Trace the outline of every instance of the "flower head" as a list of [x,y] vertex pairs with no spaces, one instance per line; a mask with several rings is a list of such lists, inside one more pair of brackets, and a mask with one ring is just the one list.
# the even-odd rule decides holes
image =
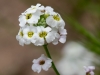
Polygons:
[[51,65],[52,60],[51,59],[46,57],[46,55],[45,57],[43,53],[41,56],[42,57],[37,58],[39,59],[34,59],[33,61],[32,70],[35,72],[40,73],[41,69],[45,70],[46,71],[50,68],[52,64]]
[[93,66],[84,66],[85,72],[86,70],[86,75],[94,75],[93,69],[94,71],[95,69],[95,67]]
[[20,45],[29,43],[28,44],[32,43],[37,46],[41,46],[48,43],[53,43],[54,45],[58,44],[58,41],[62,43],[65,43],[66,41],[66,37],[67,33],[65,28],[64,30],[65,24],[65,23],[63,19],[61,17],[59,13],[55,12],[54,13],[54,9],[52,7],[48,6],[45,7],[38,3],[39,4],[33,5],[24,12],[19,16],[19,23],[20,21],[19,25],[22,29],[21,33],[23,34],[22,38],[19,38],[19,34],[16,39],[19,41]]

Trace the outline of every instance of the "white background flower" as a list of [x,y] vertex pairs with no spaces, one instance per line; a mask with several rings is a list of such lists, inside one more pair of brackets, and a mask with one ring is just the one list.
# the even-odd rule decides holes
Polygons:
[[51,64],[52,60],[51,59],[46,57],[46,55],[45,57],[43,53],[41,56],[42,57],[37,58],[39,59],[34,59],[33,61],[32,70],[35,72],[40,73],[41,69],[45,70],[46,71],[52,66],[52,62]]
[[61,74],[62,75],[85,75],[85,71],[83,67],[85,65],[86,66],[90,65],[94,65],[94,63],[98,63],[98,59],[94,59],[97,58],[98,58],[95,54],[89,51],[83,46],[79,43],[77,42],[70,42],[66,44],[65,45],[62,51],[62,58],[56,63],[58,70]]

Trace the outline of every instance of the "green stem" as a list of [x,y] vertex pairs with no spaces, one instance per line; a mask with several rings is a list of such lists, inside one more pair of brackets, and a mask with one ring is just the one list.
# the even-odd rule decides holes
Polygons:
[[[52,59],[47,47],[47,44],[43,45],[44,48],[48,57],[51,59]],[[56,75],[60,75],[58,71],[55,66],[54,62],[52,60],[52,67],[56,73]]]

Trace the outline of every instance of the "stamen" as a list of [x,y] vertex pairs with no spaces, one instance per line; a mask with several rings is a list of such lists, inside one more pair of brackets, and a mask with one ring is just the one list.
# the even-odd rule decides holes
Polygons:
[[45,60],[42,60],[38,63],[41,65],[45,64]]
[[53,18],[58,21],[60,20],[60,19],[59,15],[54,15]]
[[45,38],[46,35],[47,37],[47,32],[43,31],[39,33],[39,35],[41,38]]
[[24,37],[22,36],[24,35],[22,31],[20,31],[20,36]]
[[32,38],[30,37],[32,37],[34,33],[32,32],[28,32],[28,37]]
[[32,16],[31,12],[30,14],[27,14],[26,17],[27,20],[31,18]]

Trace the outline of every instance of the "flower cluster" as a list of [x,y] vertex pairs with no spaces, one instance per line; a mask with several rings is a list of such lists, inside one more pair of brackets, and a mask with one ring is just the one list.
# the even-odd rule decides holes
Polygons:
[[84,66],[86,73],[86,75],[94,75],[93,69],[94,71],[95,69],[95,67],[93,66]]
[[20,29],[17,36],[16,37],[16,38],[19,42],[20,45],[24,46],[24,44],[28,45],[28,44],[32,43],[37,46],[41,46],[47,43],[53,43],[55,45],[59,43],[57,42],[65,43],[66,41],[66,35],[67,33],[65,28],[64,30],[65,24],[65,23],[61,17],[59,13],[53,11],[55,10],[49,6],[47,6],[45,7],[40,4],[38,4],[34,6],[35,5],[33,5],[24,12],[19,16],[19,20],[20,24],[19,22]]
[[40,73],[41,69],[46,70],[44,71],[48,71],[48,69],[52,66],[52,62],[51,64],[52,60],[51,59],[46,57],[46,55],[45,57],[43,53],[41,56],[42,57],[37,58],[39,59],[34,59],[33,61],[32,70],[35,72]]

